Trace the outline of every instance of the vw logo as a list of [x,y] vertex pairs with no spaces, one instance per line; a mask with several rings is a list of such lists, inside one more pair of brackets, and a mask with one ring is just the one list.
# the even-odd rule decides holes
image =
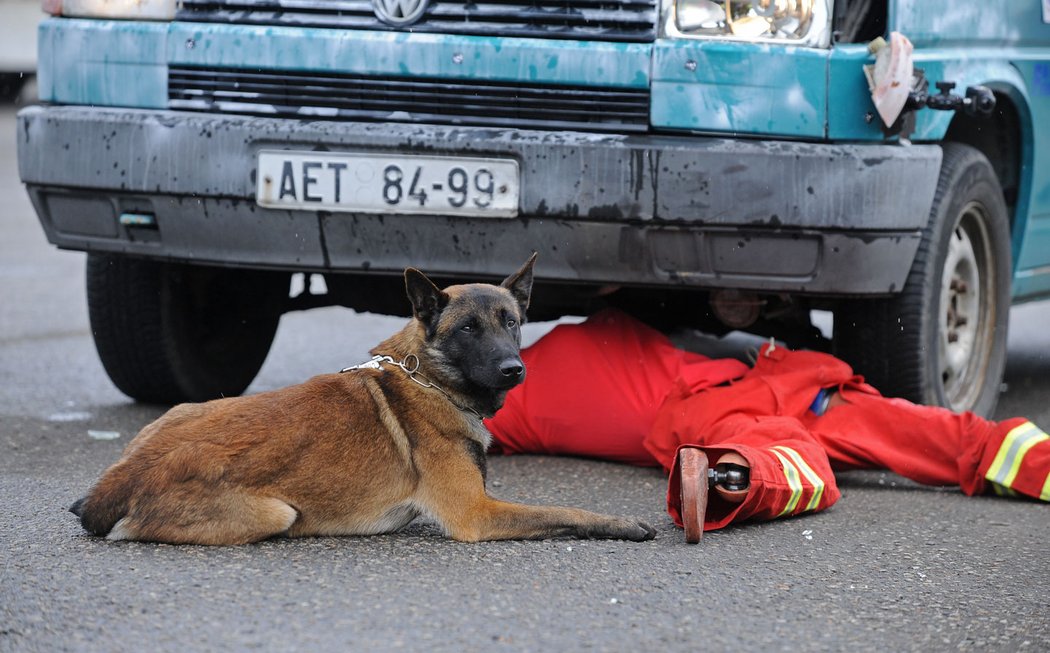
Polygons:
[[381,21],[394,26],[406,26],[417,22],[423,15],[430,0],[371,0],[375,14]]

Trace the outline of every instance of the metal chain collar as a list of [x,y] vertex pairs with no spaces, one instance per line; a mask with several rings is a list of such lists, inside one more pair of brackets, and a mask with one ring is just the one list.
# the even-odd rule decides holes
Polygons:
[[392,364],[401,369],[415,383],[425,388],[432,388],[443,394],[451,403],[462,411],[471,413],[479,419],[483,419],[482,415],[476,410],[468,406],[463,406],[456,402],[449,393],[439,386],[428,380],[417,372],[421,362],[415,354],[408,354],[401,361],[397,361],[388,355],[375,355],[367,362],[344,368],[339,372],[342,373],[366,369],[382,370],[384,364]]

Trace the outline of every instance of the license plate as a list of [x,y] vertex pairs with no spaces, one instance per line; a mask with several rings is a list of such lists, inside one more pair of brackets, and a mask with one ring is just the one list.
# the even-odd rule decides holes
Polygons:
[[273,208],[392,214],[431,214],[506,217],[517,216],[520,184],[518,163],[513,159],[360,153],[261,151],[258,156],[256,201],[261,206]]

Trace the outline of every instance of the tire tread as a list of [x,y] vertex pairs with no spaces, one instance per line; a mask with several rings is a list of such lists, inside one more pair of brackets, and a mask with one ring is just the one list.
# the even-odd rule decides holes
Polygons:
[[[941,207],[948,202],[961,176],[973,166],[984,166],[991,179],[995,179],[994,172],[982,153],[971,146],[949,142],[942,144],[943,159],[929,217],[903,290],[893,297],[873,300],[853,300],[842,302],[835,314],[836,327],[834,342],[834,352],[848,362],[873,385],[885,395],[899,397],[918,403],[938,403],[938,396],[933,387],[940,384],[940,379],[933,379],[927,365],[928,328],[936,328],[936,316],[927,315],[927,301],[936,296],[937,288],[931,288],[930,268],[936,264],[936,245],[945,227],[939,224]],[[994,408],[995,397],[987,397],[974,409],[987,415]],[[999,393],[996,382],[994,394]]]

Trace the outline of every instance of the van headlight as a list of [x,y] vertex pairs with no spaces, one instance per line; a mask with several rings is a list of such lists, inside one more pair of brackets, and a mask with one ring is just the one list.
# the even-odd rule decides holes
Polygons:
[[665,36],[707,38],[779,43],[817,47],[826,47],[830,44],[831,22],[830,0],[665,0]]
[[177,6],[182,0],[42,0],[44,12],[57,16],[115,19],[161,20],[173,20]]

